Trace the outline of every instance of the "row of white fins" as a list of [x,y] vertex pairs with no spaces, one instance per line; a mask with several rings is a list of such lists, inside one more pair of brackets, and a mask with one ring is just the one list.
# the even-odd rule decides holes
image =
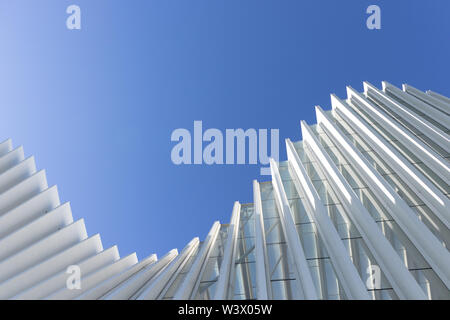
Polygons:
[[[439,237],[449,240],[450,212],[450,202],[447,196],[429,180],[354,111],[353,107],[369,115],[392,136],[408,148],[440,178],[445,182],[450,181],[450,169],[447,159],[413,135],[368,98],[374,99],[381,102],[385,108],[390,110],[429,138],[436,145],[448,153],[450,149],[448,130],[450,122],[450,105],[441,96],[422,93],[410,86],[404,85],[404,92],[384,81],[381,91],[365,81],[364,86],[364,95],[347,86],[347,100],[341,100],[334,95],[331,96],[333,115],[342,118],[404,181],[411,181],[410,187],[433,212],[436,217],[440,232]],[[333,121],[331,117],[319,107],[316,107],[317,125],[329,138],[336,147],[344,153],[346,159],[370,188],[373,193],[387,209],[392,217],[437,275],[446,287],[450,291],[450,255],[448,250],[436,236],[418,217],[405,201],[360,152]],[[372,254],[399,298],[404,299],[427,299],[426,295],[402,261],[360,200],[328,154],[311,128],[303,120],[301,124],[303,142],[312,150],[309,156],[316,161]],[[296,190],[305,199],[303,204],[315,223],[330,256],[333,266],[348,299],[363,299],[368,298],[366,289],[348,255],[335,228],[332,223],[291,141],[287,139],[286,143],[289,165]],[[274,192],[288,246],[294,259],[304,299],[317,299],[317,294],[292,219],[292,215],[276,164],[271,163]],[[390,97],[387,92],[394,94],[398,99],[412,105],[447,130],[440,129],[410,109]]]
[[[154,254],[139,262],[135,253],[120,259],[116,245],[104,251],[99,234],[88,237],[83,220],[73,221],[69,203],[60,204],[57,186],[48,187],[44,170],[37,171],[33,156],[25,159],[23,147],[13,149],[11,139],[0,144],[0,299],[64,299],[83,298],[87,299],[110,298],[129,298],[133,296],[152,297],[153,291],[145,293],[147,281],[158,275],[161,270],[177,257],[177,250],[172,250],[158,261]],[[70,265],[79,266],[81,273],[81,289],[69,289],[67,284],[70,274],[66,272]]]
[[[116,246],[103,250],[99,234],[88,237],[83,220],[73,221],[69,203],[61,204],[56,186],[48,187],[44,169],[37,172],[33,156],[25,159],[23,147],[13,149],[11,139],[0,144],[0,299],[153,299],[162,298],[180,270],[199,243],[199,238],[194,238],[179,255],[175,248],[158,261],[155,254],[138,262],[135,253],[120,259]],[[399,197],[390,190],[356,153],[354,164],[367,174],[367,179],[376,179],[378,191],[392,196],[393,215],[402,227],[412,234],[415,244],[447,286],[450,284],[448,251],[439,250],[430,232],[419,233],[426,230],[411,216],[411,212]],[[371,226],[366,225],[363,213],[354,216],[359,222],[360,232],[371,244],[378,243],[372,250],[398,292],[402,292],[401,298],[423,298],[416,291],[406,273],[397,268],[396,254],[391,250],[383,251],[388,247]],[[436,190],[431,184],[424,182],[423,177],[403,161],[398,161],[395,167],[409,179],[414,175],[418,176],[419,183],[412,186],[420,194],[424,194],[425,201],[448,228],[449,220],[448,199]],[[424,93],[409,86],[403,87],[417,106],[419,100],[431,102],[435,109],[424,103],[420,107],[444,126],[449,128],[450,99],[430,91]],[[193,288],[200,275],[205,260],[217,235],[220,224],[216,222],[207,237],[189,274],[177,290],[176,298],[192,298]],[[448,164],[415,140],[412,149],[416,148],[423,157],[424,162],[432,168],[446,181],[450,181]],[[418,121],[417,125],[445,150],[449,150],[448,135],[407,110],[407,116]],[[315,150],[320,162],[330,165],[330,161],[319,146],[306,124],[302,123],[303,139]],[[67,284],[67,267],[71,265],[77,265],[81,270],[81,289],[68,289]],[[229,279],[233,250],[229,249],[225,256],[218,287],[225,288]],[[345,106],[344,102],[332,96],[333,109],[339,109],[340,115],[358,125],[358,120]],[[295,159],[295,169],[306,193],[310,198],[310,205],[317,206],[310,194],[310,181],[304,181],[300,161]],[[305,286],[313,284],[302,261],[297,261],[300,268],[298,277]],[[348,185],[342,185],[344,180],[336,179],[336,168],[327,168],[331,179],[341,191],[348,189]],[[336,130],[319,107],[317,120],[330,130]],[[350,212],[365,211],[362,206],[356,208],[360,202],[349,199],[340,199],[349,206]],[[369,103],[362,98],[360,94],[349,88],[349,96],[369,108]],[[379,151],[394,160],[398,155],[380,144]],[[346,152],[355,153],[345,140],[335,140]],[[282,187],[272,163],[274,189]],[[295,157],[293,146],[288,140],[288,155],[291,163]],[[302,250],[296,238],[289,241],[290,248]],[[376,135],[369,130],[365,135],[376,145]],[[231,226],[235,226],[238,220],[236,216],[238,211],[235,204]],[[310,288],[304,288],[304,298],[314,298]],[[260,299],[268,296],[261,291],[261,278],[257,283]],[[398,94],[393,86],[383,82],[384,90],[388,89]],[[362,291],[355,290],[354,297],[364,297]],[[215,298],[226,298],[226,293],[217,293]],[[365,90],[375,90],[369,84],[365,84]],[[344,283],[351,283],[352,276],[345,279]],[[277,200],[285,205],[286,197]],[[228,236],[232,244],[234,231]],[[347,296],[352,297],[350,285]],[[319,221],[325,219],[321,216],[315,216]],[[398,209],[404,209],[406,213],[400,213]],[[290,222],[285,228],[293,227]],[[327,226],[326,222],[317,226]],[[290,230],[285,230],[289,238]],[[264,289],[268,290],[264,279]]]

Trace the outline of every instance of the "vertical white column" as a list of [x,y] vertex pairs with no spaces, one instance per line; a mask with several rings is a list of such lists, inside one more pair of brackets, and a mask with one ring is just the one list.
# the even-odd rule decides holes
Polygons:
[[292,176],[297,192],[304,197],[305,201],[303,203],[308,214],[315,223],[323,241],[325,247],[330,256],[336,274],[345,292],[347,299],[365,300],[370,299],[366,288],[347,252],[337,231],[327,213],[325,208],[306,171],[291,141],[287,138],[286,144],[288,159],[293,176]]
[[253,184],[253,191],[255,222],[255,249],[256,271],[256,297],[260,300],[266,300],[272,298],[270,282],[270,277],[268,271],[268,261],[266,244],[264,223],[264,219],[262,209],[262,204],[260,186],[258,182],[254,179]]
[[384,236],[368,212],[350,186],[326,153],[311,130],[303,120],[301,123],[303,141],[308,144],[312,151],[310,154],[312,158],[318,162],[327,179],[361,235],[369,249],[400,299],[426,299],[426,298],[421,288],[401,260],[394,249],[389,242]]
[[282,229],[286,239],[288,249],[292,256],[294,261],[298,280],[302,291],[303,298],[307,300],[313,300],[318,299],[317,291],[314,285],[307,261],[306,260],[304,252],[296,227],[286,194],[281,179],[277,163],[271,158],[270,163],[272,177],[272,181],[276,203],[277,203]]
[[222,262],[214,296],[213,300],[221,300],[228,299],[231,294],[229,291],[230,283],[233,279],[234,273],[236,256],[237,246],[237,240],[239,228],[240,220],[240,213],[241,207],[240,203],[236,201],[234,204],[233,211],[230,223],[228,229],[228,233],[227,238],[224,249],[224,254]]

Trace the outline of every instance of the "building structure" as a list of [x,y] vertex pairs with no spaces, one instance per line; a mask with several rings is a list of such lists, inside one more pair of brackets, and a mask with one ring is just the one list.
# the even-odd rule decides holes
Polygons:
[[[278,163],[271,161],[271,181],[253,181],[253,204],[234,203],[230,223],[215,222],[204,240],[193,239],[179,253],[175,248],[159,259],[153,254],[139,262],[135,254],[120,258],[117,247],[103,249],[99,234],[88,236],[82,219],[74,222],[69,203],[60,203],[56,186],[48,186],[44,170],[37,171],[33,157],[25,158],[23,147],[13,148],[11,139],[0,144],[0,299],[450,299],[450,186],[450,137],[450,99],[432,91],[424,92],[404,84],[402,90],[384,81],[381,90],[366,82],[362,94],[348,86],[346,100],[331,95],[331,111],[316,107],[317,124],[311,126],[301,121],[302,141],[286,140],[287,160]],[[74,265],[81,269],[81,289],[69,289],[67,268]]]

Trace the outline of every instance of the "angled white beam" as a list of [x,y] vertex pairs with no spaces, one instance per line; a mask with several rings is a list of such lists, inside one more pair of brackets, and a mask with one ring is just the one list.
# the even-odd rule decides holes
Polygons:
[[190,241],[177,257],[159,274],[146,285],[145,289],[135,295],[136,300],[154,300],[162,297],[164,293],[165,288],[175,279],[192,254],[199,245],[199,238],[197,237]]
[[272,299],[272,295],[270,281],[267,252],[265,234],[264,220],[262,208],[262,204],[260,186],[258,182],[254,179],[253,184],[253,193],[255,221],[255,244],[256,276],[256,298],[259,300],[265,300]]
[[19,147],[9,152],[0,158],[0,173],[2,173],[16,165],[20,162],[24,160],[24,152],[23,147]]
[[416,113],[408,108],[392,99],[383,92],[368,82],[364,82],[364,90],[366,95],[374,98],[379,101],[390,111],[395,113],[417,130],[421,132],[444,150],[450,150],[450,140],[448,135],[428,121],[420,116]]
[[136,264],[130,267],[126,270],[115,275],[107,279],[96,286],[85,292],[76,298],[78,300],[91,300],[100,298],[112,290],[117,286],[142,270],[146,267],[158,260],[156,254],[153,254],[148,257],[140,261]]
[[103,249],[99,234],[97,234],[85,240],[84,240],[63,251],[32,267],[0,284],[0,299],[5,299],[9,298],[16,299],[38,299],[42,293],[42,289],[36,284],[43,282],[53,277],[57,272],[66,271],[66,268],[98,253]]
[[10,139],[8,139],[0,143],[0,157],[4,156],[6,154],[12,150],[12,140]]
[[[198,252],[201,245],[199,238],[195,237],[196,238],[192,239],[184,249],[179,258],[184,255],[182,262],[177,262],[178,266],[171,266],[166,269],[172,268],[172,273],[165,270],[158,276],[158,280],[154,279],[156,280],[148,286],[153,286],[157,292],[159,287],[162,288],[159,293],[156,297],[153,292],[156,291],[146,288],[145,292],[149,292],[144,299],[144,294],[140,294],[141,300],[153,300],[155,299],[160,300],[165,298],[168,291],[181,273],[188,264],[192,259],[194,255]],[[184,272],[189,273],[192,269],[192,263]],[[164,272],[170,273],[166,281],[163,274]],[[158,284],[155,282],[159,282]],[[173,300],[173,293],[172,298]],[[186,252],[186,254],[183,253]]]
[[0,174],[0,194],[7,190],[16,185],[20,182],[29,177],[36,172],[36,167],[34,157],[29,157],[8,170]]
[[[73,264],[80,268],[81,289],[73,289],[74,292],[79,292],[83,290],[83,283],[85,278],[90,273],[114,262],[119,259],[119,255],[117,247],[113,246],[94,255],[90,256],[86,259]],[[50,296],[67,288],[67,281],[70,275],[67,271],[67,268],[71,265],[67,264],[64,269],[56,273],[44,281],[39,283],[31,289],[37,295],[32,299],[46,299]]]
[[374,193],[377,198],[388,210],[390,214],[404,232],[436,273],[450,290],[450,254],[447,249],[443,247],[439,241],[427,227],[421,222],[417,216],[407,204],[392,188],[389,184],[370,164],[367,160],[345,136],[327,116],[320,107],[316,107],[316,115],[319,126],[324,130],[335,146],[345,154],[346,158],[361,176],[364,181],[370,186],[370,190]]
[[115,288],[110,292],[106,295],[101,298],[103,299],[110,300],[114,300],[129,299],[137,292],[144,287],[148,281],[149,281],[157,274],[162,270],[178,255],[178,251],[176,249],[172,249],[158,261],[151,264]]
[[450,200],[437,188],[419,171],[393,147],[372,128],[363,121],[359,117],[346,102],[341,100],[332,94],[331,99],[332,106],[335,111],[342,118],[363,138],[368,145],[380,155],[383,159],[399,176],[404,181],[411,181],[408,187],[412,189],[423,202],[428,206],[444,225],[448,226],[450,219]]
[[450,128],[450,117],[444,113],[443,113],[435,108],[412,95],[405,92],[391,84],[385,81],[382,81],[382,87],[384,92],[387,92],[394,96],[398,99],[412,106],[435,121],[441,125],[446,128]]
[[184,300],[193,298],[192,294],[197,282],[198,282],[202,272],[204,270],[209,257],[220,230],[220,225],[219,221],[216,221],[209,232],[188,273],[181,284],[178,288],[174,295],[174,300]]
[[69,203],[66,203],[61,206],[44,215],[4,238],[0,240],[0,261],[4,260],[8,257],[16,253],[30,245],[51,234],[61,228],[73,222],[72,214]]
[[298,281],[302,292],[303,298],[306,300],[313,300],[318,299],[317,293],[309,268],[300,239],[298,234],[290,207],[282,182],[281,177],[279,173],[278,166],[272,158],[270,164],[272,176],[272,181],[276,203],[277,203],[279,211],[281,225],[286,239],[288,249],[293,258]]
[[347,94],[352,103],[356,100],[357,106],[365,111],[387,131],[412,152],[439,176],[443,181],[450,181],[450,169],[446,161],[433,150],[426,145],[411,134],[407,132],[391,119],[382,111],[381,111],[364,97],[351,87],[347,87]]
[[339,171],[306,123],[303,120],[301,123],[303,139],[311,149],[310,155],[320,166],[330,184],[355,225],[378,264],[400,299],[426,299],[426,298],[421,288],[401,260],[394,249],[378,227],[351,187]]
[[[427,96],[430,96],[439,100],[440,101],[445,103],[449,105],[444,109],[448,111],[446,112],[449,113],[450,111],[450,98],[447,97],[436,92],[430,91],[432,90],[427,90],[426,92]],[[403,90],[406,91],[407,91],[408,85],[406,84],[404,84]]]
[[15,254],[7,259],[0,262],[0,281],[4,281],[34,265],[44,261],[49,257],[73,245],[74,244],[87,238],[86,230],[85,228],[83,219],[81,219],[59,230],[39,241]]
[[56,185],[47,189],[6,213],[0,216],[0,238],[4,237],[42,215],[52,210],[60,205],[59,197]]
[[325,208],[306,171],[291,141],[287,138],[286,145],[289,165],[293,174],[293,179],[297,192],[304,197],[305,201],[303,201],[308,214],[315,223],[323,241],[325,247],[330,256],[336,274],[345,292],[347,299],[366,300],[370,299],[367,289],[359,275],[355,266],[352,262],[333,223],[327,213]]
[[241,207],[240,203],[236,201],[233,208],[231,220],[228,229],[227,233],[227,237],[224,249],[224,253],[216,286],[216,290],[214,294],[214,300],[220,300],[229,299],[229,294],[228,289],[230,285],[230,281],[234,281],[233,277],[234,273],[236,256],[237,246],[237,240],[240,222],[240,213]]
[[0,216],[31,198],[44,190],[48,188],[45,172],[43,169],[13,187],[4,192],[0,196]]
[[439,110],[448,115],[450,112],[450,104],[442,100],[443,99],[436,98],[435,94],[429,95],[426,94],[420,90],[417,89],[407,84],[403,84],[403,90],[409,94],[410,94],[430,104]]
[[113,276],[120,273],[136,264],[137,262],[137,258],[135,252],[123,258],[109,262],[102,266],[96,268],[92,271],[90,273],[81,271],[82,275],[80,281],[81,289],[68,289],[65,285],[63,288],[49,296],[45,297],[46,300],[66,300],[73,299],[79,296],[83,293],[94,287],[100,283]]

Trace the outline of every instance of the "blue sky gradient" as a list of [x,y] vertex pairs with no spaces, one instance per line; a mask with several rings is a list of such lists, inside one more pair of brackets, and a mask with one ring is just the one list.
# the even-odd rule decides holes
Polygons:
[[[330,92],[345,98],[345,86],[350,85],[361,91],[364,79],[380,87],[380,81],[386,80],[398,86],[405,82],[422,89],[431,89],[450,96],[450,0],[417,1],[410,0],[380,1],[349,0],[341,1],[308,0],[300,1],[224,0],[157,1],[65,0],[15,1],[0,0],[0,141],[11,137],[16,146],[23,144],[27,155],[35,155],[38,167],[46,169],[50,186],[57,183],[62,201],[70,201],[75,218],[85,218],[89,234],[100,233],[105,247],[117,244],[122,255],[137,251],[139,259],[155,252],[160,256],[174,247],[182,248],[194,235],[204,238],[214,221],[228,222],[234,201],[252,202],[252,179],[268,180],[259,175],[259,165],[175,166],[170,159],[172,131],[177,128],[193,129],[193,120],[202,120],[204,128],[257,128],[280,128],[280,158],[284,161],[284,139],[300,140],[300,119],[315,124],[314,105],[328,109]],[[80,5],[82,15],[82,30],[66,29],[66,8],[72,4]],[[371,3],[381,6],[382,30],[366,29],[366,9]]]

